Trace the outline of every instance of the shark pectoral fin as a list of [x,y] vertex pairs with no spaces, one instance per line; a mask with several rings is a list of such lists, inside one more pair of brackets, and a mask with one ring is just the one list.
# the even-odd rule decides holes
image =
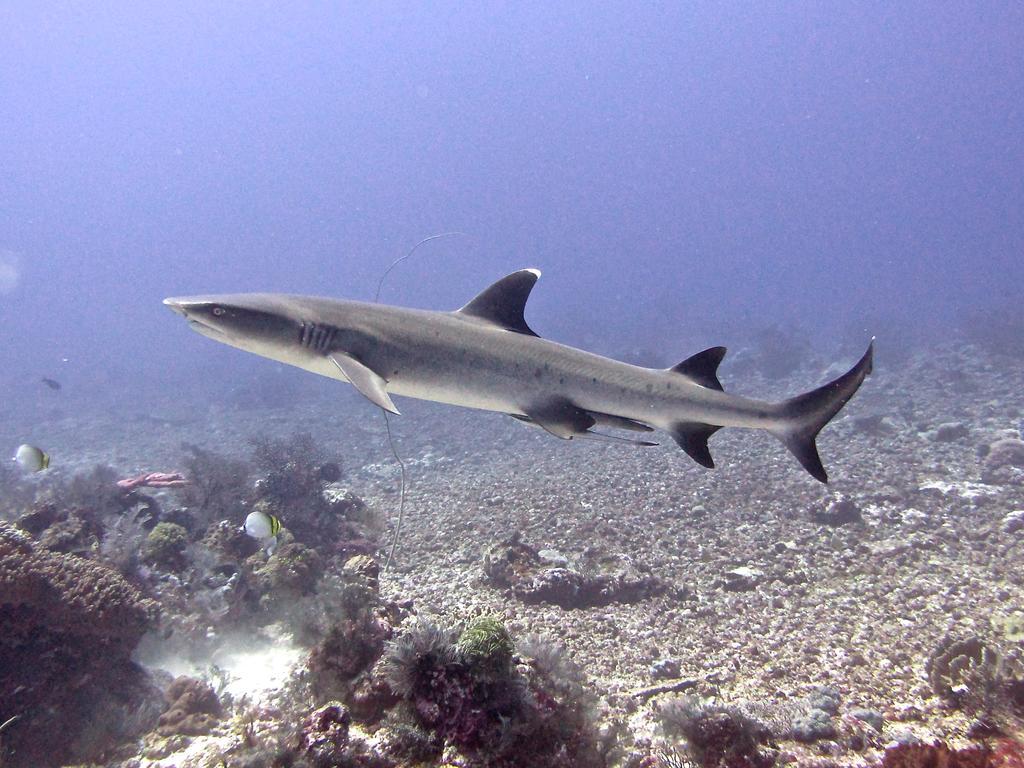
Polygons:
[[377,406],[393,414],[400,415],[399,411],[392,401],[386,390],[387,383],[384,378],[359,361],[352,357],[339,352],[334,352],[327,356],[351,384],[364,396]]
[[509,275],[494,283],[456,312],[456,314],[497,326],[506,330],[533,336],[538,336],[527,324],[524,317],[525,305],[531,291],[540,275],[540,271],[535,269],[524,269]]
[[570,439],[575,436],[584,435],[596,422],[594,417],[565,398],[553,398],[530,406],[523,409],[526,416],[530,422],[542,428],[549,433],[562,439]]
[[726,347],[719,346],[707,349],[688,358],[670,369],[671,372],[683,374],[701,386],[716,390],[723,391],[723,387],[717,377],[717,370],[726,353]]
[[714,463],[707,444],[708,438],[721,428],[720,426],[696,422],[681,422],[673,425],[670,431],[677,444],[696,462],[707,468],[714,468]]

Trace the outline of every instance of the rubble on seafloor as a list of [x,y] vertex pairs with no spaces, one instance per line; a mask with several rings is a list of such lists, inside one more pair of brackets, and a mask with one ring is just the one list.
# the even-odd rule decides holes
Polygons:
[[[499,437],[474,427],[483,416],[450,412],[427,441],[415,424],[394,426],[412,468],[403,534],[392,569],[382,573],[396,475],[368,445],[349,444],[341,457],[325,450],[329,437],[265,437],[249,448],[229,435],[240,428],[227,411],[208,427],[236,452],[189,447],[179,467],[194,482],[185,487],[116,489],[116,478],[150,469],[91,470],[15,482],[0,504],[0,612],[0,764],[17,768],[81,762],[135,768],[222,766],[594,766],[622,768],[767,765],[1010,768],[1021,765],[1022,649],[1024,634],[1024,494],[1019,361],[983,362],[970,350],[949,347],[890,371],[882,366],[819,443],[834,484],[818,487],[768,438],[724,430],[710,445],[720,468],[708,474],[671,446],[640,450],[558,443],[526,430]],[[238,530],[246,513],[256,507],[280,518],[285,529],[273,554]],[[288,421],[317,423],[316,402],[295,404]],[[780,396],[798,382],[774,377],[760,383]],[[962,398],[948,385],[951,370],[972,395]]]

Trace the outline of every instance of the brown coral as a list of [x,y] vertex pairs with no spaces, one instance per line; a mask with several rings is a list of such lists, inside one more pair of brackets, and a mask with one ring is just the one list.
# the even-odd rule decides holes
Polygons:
[[944,743],[931,744],[897,744],[885,750],[881,768],[990,768],[990,749],[985,746],[974,746],[961,749],[953,749]]
[[164,697],[170,705],[165,713],[160,716],[157,731],[162,736],[182,735],[193,736],[208,733],[221,716],[221,706],[216,694],[210,685],[204,681],[186,676],[175,678]]
[[[123,691],[125,680],[136,680],[140,674],[128,657],[153,619],[154,607],[118,574],[98,564],[72,555],[51,552],[34,544],[28,535],[12,525],[0,523],[0,664],[0,712],[27,713],[6,738],[24,765],[51,765],[67,760],[77,731],[89,725],[90,708],[83,705],[101,696],[133,696],[132,690]],[[58,730],[65,735],[57,746],[48,736]]]
[[1011,484],[1020,482],[1024,474],[1020,471],[1024,469],[1024,440],[1008,437],[997,440],[990,445],[983,461],[982,478],[984,482],[995,484]]

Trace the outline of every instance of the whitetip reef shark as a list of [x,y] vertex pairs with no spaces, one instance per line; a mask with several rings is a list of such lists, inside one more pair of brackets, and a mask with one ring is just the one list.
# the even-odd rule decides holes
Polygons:
[[[690,457],[705,467],[714,467],[707,439],[723,426],[763,429],[777,437],[817,481],[828,482],[814,438],[855,393],[872,369],[872,343],[851,370],[815,390],[775,403],[727,394],[716,376],[726,348],[710,347],[669,369],[642,368],[541,338],[524,321],[525,304],[541,272],[526,268],[500,279],[456,312],[432,311],[316,297],[260,293],[167,298],[163,303],[188,319],[193,330],[230,346],[352,384],[366,399],[390,413],[399,414],[391,394],[503,413],[565,439],[597,435],[595,425],[637,432],[667,431]],[[628,440],[640,445],[656,445],[644,440]]]

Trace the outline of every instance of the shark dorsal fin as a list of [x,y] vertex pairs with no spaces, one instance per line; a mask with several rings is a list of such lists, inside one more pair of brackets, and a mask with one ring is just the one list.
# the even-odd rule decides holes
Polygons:
[[673,372],[685,375],[698,384],[711,389],[722,391],[723,387],[717,377],[717,369],[726,353],[726,348],[720,346],[707,349],[688,358],[670,369]]
[[459,310],[457,314],[495,325],[507,330],[534,336],[538,336],[527,324],[524,317],[525,305],[532,289],[541,273],[536,269],[525,269],[513,273],[492,284]]

